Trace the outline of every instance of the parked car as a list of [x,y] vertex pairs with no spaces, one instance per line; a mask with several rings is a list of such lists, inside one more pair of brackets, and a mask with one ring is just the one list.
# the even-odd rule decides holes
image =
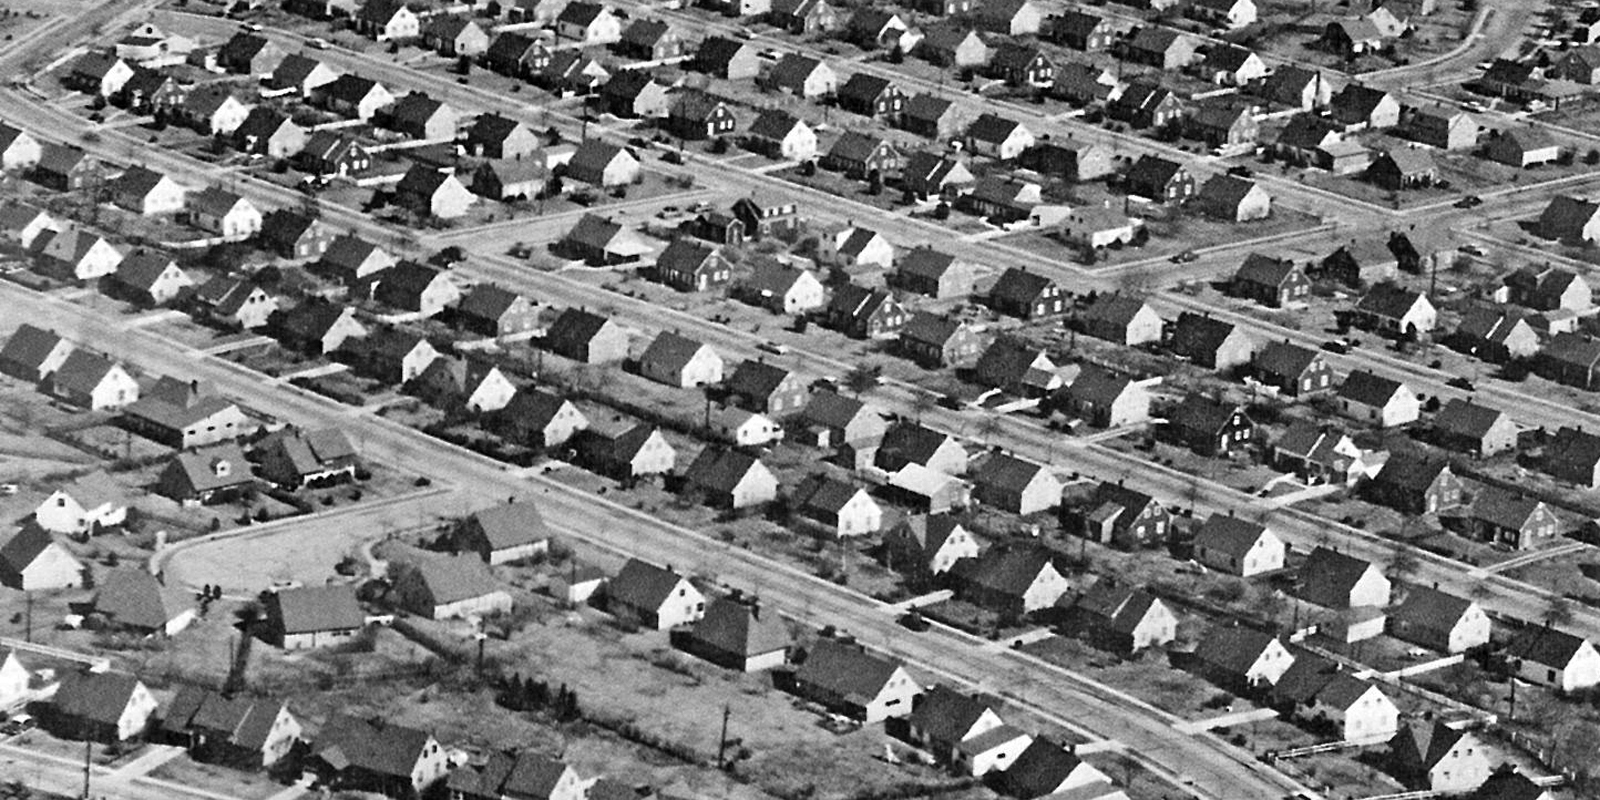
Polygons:
[[1469,380],[1460,376],[1455,376],[1446,381],[1446,385],[1467,391],[1475,391],[1474,384]]
[[1463,197],[1454,204],[1456,208],[1467,209],[1475,208],[1483,203],[1482,199],[1475,195],[1468,195]]
[[32,716],[24,713],[20,713],[11,717],[0,728],[0,735],[11,736],[19,735],[36,727],[37,723]]
[[1173,263],[1189,263],[1198,259],[1198,255],[1192,250],[1186,250],[1172,256],[1168,259]]
[[1322,343],[1321,349],[1330,352],[1343,355],[1349,353],[1349,347],[1345,342],[1338,340],[1329,340]]
[[899,624],[915,632],[924,632],[930,629],[931,625],[918,610],[913,609],[900,617]]

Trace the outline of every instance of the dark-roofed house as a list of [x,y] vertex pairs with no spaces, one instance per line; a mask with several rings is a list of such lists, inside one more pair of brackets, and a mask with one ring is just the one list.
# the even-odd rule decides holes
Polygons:
[[1462,505],[1463,483],[1446,461],[1395,452],[1367,486],[1366,491],[1373,501],[1410,514],[1434,513]]
[[453,107],[422,92],[411,92],[387,108],[383,114],[389,127],[413,139],[422,140],[455,140],[461,116]]
[[747,129],[744,141],[746,146],[771,157],[795,161],[808,161],[816,158],[818,151],[818,141],[814,129],[799,118],[782,109],[764,109]]
[[1412,147],[1401,147],[1385,151],[1369,164],[1364,174],[1367,180],[1379,187],[1391,191],[1398,191],[1432,186],[1438,179],[1438,166],[1428,150]]
[[947,99],[930,93],[920,93],[908,99],[899,126],[912,133],[937,140],[946,141],[958,136],[963,127],[963,117],[954,103]]
[[605,188],[628,185],[638,178],[641,169],[639,161],[629,150],[603,141],[597,138],[589,138],[580,143],[565,166],[565,174],[574,180]]
[[1126,373],[1118,372],[1096,364],[1089,364],[1083,368],[1069,386],[1051,396],[1051,405],[1065,413],[1086,421],[1089,425],[1102,428],[1114,428],[1142,423],[1149,419],[1152,398],[1148,390]]
[[262,477],[281,487],[293,490],[310,485],[324,485],[354,479],[360,461],[353,445],[341,430],[333,428],[309,429],[289,426],[272,433],[257,442],[254,449]]
[[1345,126],[1345,130],[1382,129],[1394,127],[1399,124],[1402,108],[1399,99],[1392,93],[1353,82],[1347,85],[1331,99],[1330,114]]
[[1246,577],[1283,568],[1286,554],[1285,543],[1264,526],[1230,516],[1213,514],[1196,532],[1193,544],[1193,557],[1203,565],[1229,574]]
[[833,94],[837,88],[837,77],[833,70],[821,60],[798,53],[791,52],[784,55],[764,77],[763,84],[771,89],[803,98],[817,98]]
[[1252,377],[1263,384],[1277,388],[1281,395],[1291,397],[1302,397],[1331,388],[1333,375],[1332,369],[1320,352],[1285,341],[1269,343],[1255,355],[1251,368]]
[[1376,237],[1356,240],[1335,250],[1318,265],[1320,272],[1328,277],[1352,287],[1376,284],[1394,279],[1398,273],[1398,259],[1390,248]]
[[1020,157],[1026,150],[1034,145],[1036,140],[1033,134],[1018,121],[990,113],[981,115],[968,126],[966,133],[967,145],[974,153],[1003,161],[1011,161]]
[[901,167],[902,161],[901,153],[888,139],[851,129],[833,143],[820,162],[824,168],[842,172],[847,176],[860,179],[869,179],[875,175],[880,177]]
[[912,422],[901,421],[888,429],[875,457],[875,466],[888,471],[897,471],[908,464],[914,464],[949,475],[961,475],[967,471],[968,451],[952,436]]
[[468,330],[487,336],[495,337],[508,336],[531,331],[538,325],[538,314],[528,297],[492,284],[478,284],[464,295],[454,311],[457,323]]
[[94,672],[86,670],[71,670],[64,675],[58,688],[46,706],[46,713],[41,716],[46,727],[62,737],[82,740],[124,742],[140,737],[149,729],[159,703],[149,689],[134,675],[118,672]]
[[454,277],[448,271],[415,261],[402,261],[390,269],[383,271],[377,280],[377,286],[373,293],[373,299],[395,310],[406,312],[406,316],[421,319],[431,318],[460,303],[461,291]]
[[259,237],[261,243],[284,258],[294,259],[311,258],[326,253],[334,238],[334,232],[319,219],[287,209],[277,209],[264,216]]
[[741,363],[727,380],[726,385],[731,401],[740,407],[775,417],[799,412],[806,405],[808,390],[803,378],[799,373],[760,361],[747,360]]
[[621,40],[621,20],[608,6],[579,0],[568,3],[557,16],[555,27],[560,38],[574,41],[584,45],[614,44]]
[[1271,198],[1258,182],[1222,174],[1213,177],[1200,186],[1196,199],[1203,212],[1215,218],[1235,222],[1244,222],[1265,219],[1271,215]]
[[480,558],[473,554],[449,555],[418,552],[417,556],[394,564],[390,571],[394,581],[387,598],[390,603],[425,618],[437,620],[486,616],[511,610],[513,603],[511,596],[497,581]]
[[838,538],[875,533],[882,528],[883,510],[861,486],[820,474],[814,474],[802,481],[791,493],[790,504],[797,514],[819,524],[831,535]]
[[1130,168],[1125,180],[1128,191],[1159,203],[1172,202],[1183,202],[1195,194],[1196,186],[1193,177],[1183,165],[1174,161],[1150,155],[1144,155]]
[[896,346],[902,354],[929,369],[970,366],[979,356],[984,346],[984,340],[971,326],[957,319],[929,312],[917,312],[900,332]]
[[701,492],[709,504],[736,510],[764,505],[777,499],[778,482],[772,472],[757,458],[737,451],[708,446],[697,457],[683,474],[685,490]]
[[537,153],[541,145],[538,135],[518,121],[493,113],[486,113],[478,116],[466,131],[465,144],[471,153],[487,158],[517,160]]
[[903,519],[884,535],[883,557],[888,568],[904,573],[931,576],[941,575],[952,569],[959,560],[978,557],[979,544],[954,516],[943,514],[919,514]]
[[418,794],[446,776],[449,769],[448,753],[430,733],[379,718],[363,719],[339,713],[327,721],[318,732],[310,753],[312,759],[330,779],[329,784],[340,788],[369,789],[385,792]]
[[121,408],[136,402],[140,394],[139,384],[122,366],[106,357],[80,349],[75,349],[68,354],[59,367],[46,379],[45,386],[50,395],[90,410],[100,410]]
[[1564,426],[1554,433],[1546,446],[1543,464],[1543,470],[1560,480],[1586,488],[1600,488],[1600,436],[1572,427]]
[[1172,440],[1205,455],[1227,456],[1254,443],[1256,426],[1246,413],[1244,407],[1192,392],[1177,406],[1167,413],[1167,423],[1162,432]]
[[246,276],[218,274],[200,286],[189,298],[196,315],[219,326],[236,329],[253,330],[266,326],[278,309],[278,298]]
[[1196,665],[1202,673],[1215,683],[1233,692],[1275,686],[1297,659],[1276,636],[1250,628],[1235,626],[1213,626],[1201,637],[1198,649],[1194,653]]
[[1561,157],[1562,148],[1556,140],[1543,130],[1535,128],[1522,128],[1503,131],[1491,136],[1484,150],[1485,156],[1490,160],[1520,169],[1554,163]]
[[[1227,152],[1242,152],[1254,147],[1259,137],[1260,129],[1255,107],[1230,100],[1212,100],[1199,103],[1182,121],[1183,136],[1197,140],[1210,148]],[[1221,175],[1217,178],[1233,177]]]
[[1129,586],[1120,586],[1109,580],[1099,580],[1073,604],[1068,613],[1067,627],[1100,647],[1124,653],[1135,653],[1146,648],[1166,645],[1175,639],[1177,619],[1167,605],[1149,592]]
[[851,76],[837,91],[837,102],[841,108],[876,119],[882,119],[892,123],[898,120],[903,112],[907,96],[899,86],[884,78],[861,72]]
[[1013,513],[1024,515],[1053,510],[1061,503],[1061,483],[1048,467],[999,452],[991,454],[972,466],[970,476],[974,483],[974,496],[982,502]]
[[957,21],[942,21],[926,28],[922,39],[915,48],[916,55],[936,65],[963,68],[981,68],[989,62],[992,51],[980,35],[967,24]]
[[1403,600],[1389,612],[1387,626],[1390,633],[1398,638],[1449,654],[1460,653],[1488,644],[1491,636],[1491,621],[1486,612],[1476,602],[1423,586],[1411,586]]
[[1154,80],[1140,79],[1131,83],[1113,100],[1106,104],[1106,112],[1111,118],[1129,123],[1132,127],[1164,129],[1182,123],[1189,112],[1187,104],[1177,95]]
[[1462,313],[1460,323],[1447,339],[1447,344],[1461,352],[1494,362],[1504,362],[1514,358],[1521,359],[1535,357],[1540,347],[1539,336],[1522,311],[1497,304],[1471,307]]
[[557,244],[555,249],[560,253],[569,257],[582,260],[593,266],[613,266],[637,262],[651,251],[651,246],[630,228],[609,218],[586,212]]
[[682,388],[693,388],[721,383],[723,375],[723,360],[709,345],[670,331],[661,331],[638,360],[638,369],[642,376],[666,385]]
[[592,364],[619,361],[628,356],[628,335],[619,324],[610,319],[579,308],[568,308],[549,326],[543,345],[552,352],[581,363]]
[[901,171],[900,181],[903,188],[917,198],[925,199],[938,198],[948,201],[954,201],[973,189],[976,180],[964,162],[945,153],[926,150],[911,153]]
[[624,429],[612,428],[605,430],[589,429],[579,444],[579,452],[588,464],[599,473],[626,480],[668,474],[676,464],[677,453],[657,427],[644,422]]
[[980,356],[973,369],[974,380],[982,385],[999,389],[1019,397],[1040,398],[1051,395],[1063,385],[1057,366],[1050,358],[1046,349],[1011,337],[1001,337],[993,342]]
[[170,736],[180,737],[196,760],[261,768],[275,765],[301,743],[302,725],[283,701],[267,698],[225,696],[214,691],[192,684],[184,684],[162,713],[161,732]]
[[489,34],[475,20],[463,14],[439,14],[431,17],[421,31],[424,44],[438,51],[440,55],[448,57],[473,57],[483,54],[489,46]]
[[1506,299],[1511,303],[1542,311],[1562,310],[1585,311],[1593,305],[1593,294],[1588,281],[1574,270],[1546,265],[1529,265],[1507,275],[1504,281]]
[[183,503],[212,503],[236,496],[256,484],[249,462],[237,444],[229,442],[174,454],[157,477],[156,492]]
[[668,568],[661,567],[633,558],[607,583],[606,596],[612,614],[631,614],[642,626],[657,630],[665,630],[699,621],[706,612],[706,598],[689,579]]
[[347,73],[313,90],[312,100],[333,112],[364,121],[372,120],[380,111],[394,103],[395,99],[386,87],[374,80]]
[[836,711],[870,723],[911,714],[917,697],[922,693],[922,688],[898,661],[867,653],[856,644],[823,638],[811,649],[795,674],[795,691]]
[[1396,768],[1404,777],[1408,785],[1443,794],[1454,794],[1470,792],[1480,787],[1488,778],[1491,768],[1488,751],[1476,735],[1463,728],[1452,727],[1441,721],[1415,720],[1402,727],[1390,745]]
[[1023,268],[1013,267],[1007,269],[990,289],[989,302],[997,311],[1024,319],[1032,319],[1064,313],[1066,303],[1064,295],[1059,286],[1048,277],[1030,272]]
[[511,401],[497,416],[497,424],[511,439],[539,448],[557,447],[565,444],[579,432],[589,428],[589,421],[573,403],[552,393],[529,387],[523,387],[516,392]]
[[235,403],[219,396],[202,394],[198,384],[163,378],[145,396],[125,408],[119,422],[129,429],[155,441],[180,449],[188,449],[234,439],[252,431],[249,421]]
[[930,752],[953,771],[975,777],[1003,771],[1032,743],[1033,736],[1003,722],[983,697],[966,695],[939,685],[924,696],[908,721],[907,738]]
[[559,760],[528,750],[516,751],[492,752],[482,765],[470,763],[452,770],[445,784],[451,800],[500,800],[504,798],[527,798],[531,800],[578,800],[594,796],[593,789],[585,795],[585,783],[570,766]]
[[970,293],[977,278],[978,266],[972,262],[958,259],[953,255],[925,246],[907,251],[900,260],[890,278],[896,287],[937,299],[963,297]]
[[1506,658],[1518,677],[1535,684],[1550,687],[1563,692],[1572,692],[1600,685],[1600,654],[1587,639],[1547,627],[1530,626],[1513,638],[1505,653]]
[[258,234],[263,224],[264,218],[254,204],[239,195],[216,186],[209,186],[189,197],[187,207],[189,221],[196,226],[230,241],[241,241]]
[[1560,529],[1561,522],[1549,506],[1536,498],[1490,486],[1484,488],[1475,496],[1466,513],[1467,526],[1473,535],[1498,547],[1516,550],[1531,548],[1552,539]]
[[888,424],[880,410],[865,404],[859,399],[828,391],[819,391],[811,395],[798,419],[798,427],[808,431],[807,442],[823,448],[850,449],[855,459],[868,458],[882,440]]
[[742,80],[758,77],[760,66],[756,48],[749,41],[713,36],[703,40],[697,49],[692,64],[696,70],[729,80]]
[[1298,592],[1300,597],[1323,607],[1341,609],[1388,606],[1391,596],[1391,582],[1377,565],[1319,545],[1312,551],[1299,571]]
[[414,163],[394,187],[394,199],[397,204],[408,208],[420,216],[447,220],[461,218],[479,198],[455,175],[454,170],[443,170],[420,163]]
[[1568,195],[1557,195],[1551,199],[1537,221],[1535,230],[1545,238],[1559,240],[1572,240],[1590,242],[1600,239],[1600,204]]
[[1170,347],[1175,354],[1213,370],[1226,371],[1249,363],[1255,351],[1255,343],[1241,327],[1222,320],[1192,312],[1183,312],[1173,326]]
[[353,587],[346,584],[285,589],[268,594],[264,606],[268,642],[287,650],[319,647],[348,641],[365,627],[365,614],[358,602]]
[[836,7],[825,0],[772,0],[772,9],[768,17],[768,21],[796,35],[812,35],[834,31],[842,25],[840,13]]
[[1121,484],[1102,481],[1088,498],[1071,510],[1063,512],[1063,527],[1073,529],[1080,535],[1103,544],[1112,544],[1125,549],[1144,547],[1165,541],[1170,533],[1172,514],[1162,503],[1150,495],[1130,489]]
[[339,73],[320,60],[301,54],[288,54],[279,63],[265,83],[268,88],[279,90],[286,90],[301,98],[309,97],[315,89],[336,79]]
[[683,88],[672,92],[664,127],[679,138],[691,140],[711,139],[733,133],[737,126],[737,121],[727,102],[715,95],[699,89]]
[[60,192],[77,191],[93,186],[98,186],[104,179],[104,169],[100,162],[78,147],[45,142],[41,146],[41,154],[38,162],[29,174],[30,179],[46,187]]
[[304,146],[295,157],[296,163],[307,171],[320,176],[346,177],[364,172],[372,167],[373,161],[371,153],[353,134],[335,129],[325,129],[312,133],[307,139]]
[[284,51],[265,37],[252,33],[238,32],[218,49],[216,56],[218,65],[231,72],[257,77],[270,76],[286,56]]
[[1541,374],[1563,383],[1592,391],[1600,382],[1600,341],[1585,334],[1573,332],[1563,332],[1552,337],[1538,353],[1534,362],[1535,369]]
[[86,566],[41,526],[25,525],[13,533],[0,547],[0,585],[21,591],[45,591],[83,586]]
[[1352,419],[1379,427],[1393,427],[1416,422],[1420,418],[1421,404],[1415,391],[1405,384],[1366,370],[1358,370],[1350,373],[1336,391],[1336,402],[1341,413]]
[[1509,415],[1499,410],[1474,403],[1470,398],[1452,398],[1433,418],[1433,432],[1435,441],[1443,447],[1481,457],[1485,457],[1517,447],[1519,428]]
[[614,48],[619,54],[644,61],[658,61],[675,58],[683,54],[684,46],[683,40],[678,31],[665,22],[651,19],[639,19],[628,25]]
[[744,601],[738,598],[724,597],[712,601],[705,609],[704,614],[682,639],[681,646],[687,651],[719,665],[745,672],[756,672],[780,667],[787,663],[792,638],[784,622],[770,614],[764,618],[758,603]]
[[1093,304],[1080,315],[1079,320],[1086,334],[1128,346],[1135,346],[1160,342],[1164,323],[1160,316],[1141,298],[1123,293],[1106,293],[1098,296]]
[[13,332],[0,352],[0,372],[28,382],[39,382],[51,375],[63,364],[74,349],[73,343],[52,331],[37,327],[29,323],[23,323]]
[[1337,430],[1308,422],[1293,424],[1273,442],[1270,461],[1279,469],[1294,473],[1311,485],[1326,483],[1352,484],[1366,473],[1362,450],[1356,446],[1349,436]]
[[1003,774],[1001,784],[1008,794],[1022,799],[1073,797],[1116,798],[1120,793],[1111,788],[1110,778],[1063,745],[1041,736],[1034,739]]
[[877,339],[897,336],[911,316],[909,311],[895,299],[893,293],[882,289],[871,289],[854,284],[846,284],[835,289],[824,315],[827,325],[854,338]]
[[1110,47],[1115,40],[1117,35],[1113,25],[1105,18],[1079,8],[1070,8],[1062,13],[1049,18],[1049,38],[1076,50],[1088,52],[1104,50]]
[[452,545],[457,549],[475,553],[491,566],[503,564],[529,558],[548,551],[553,534],[546,524],[535,503],[514,501],[474,513],[466,518],[452,534]]

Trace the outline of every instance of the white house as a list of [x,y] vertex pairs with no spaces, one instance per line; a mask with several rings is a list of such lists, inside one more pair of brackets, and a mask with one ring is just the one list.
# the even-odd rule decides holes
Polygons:
[[1550,628],[1533,627],[1528,629],[1512,641],[1506,652],[1507,659],[1522,679],[1535,684],[1551,687],[1564,692],[1572,692],[1600,685],[1600,654],[1587,639]]
[[101,528],[108,528],[123,524],[128,509],[121,488],[115,484],[105,472],[97,471],[81,477],[57,489],[35,509],[34,518],[38,525],[49,531],[66,534],[86,534]]
[[1286,546],[1282,540],[1263,526],[1234,517],[1214,513],[1196,534],[1193,547],[1194,558],[1205,566],[1234,575],[1246,577],[1283,568],[1286,554]]
[[1337,726],[1344,741],[1376,743],[1390,741],[1399,730],[1399,709],[1377,685],[1342,674],[1317,693],[1308,711],[1313,718],[1321,716]]
[[784,431],[781,425],[765,415],[729,405],[711,415],[710,426],[714,434],[723,441],[738,446],[759,446],[783,439]]
[[1420,417],[1421,403],[1416,393],[1403,383],[1362,370],[1351,373],[1336,391],[1336,401],[1341,412],[1352,419],[1382,427],[1391,427],[1414,422]]
[[606,595],[612,613],[627,612],[634,614],[641,625],[658,630],[665,630],[692,623],[702,618],[706,607],[706,598],[687,578],[671,570],[636,559],[630,559],[618,574],[607,583]]

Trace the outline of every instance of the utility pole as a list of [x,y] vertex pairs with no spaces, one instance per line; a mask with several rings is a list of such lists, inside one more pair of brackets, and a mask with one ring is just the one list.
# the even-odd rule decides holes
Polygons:
[[1516,695],[1516,688],[1518,681],[1514,674],[1510,679],[1510,688],[1508,718],[1509,721],[1515,721]]
[[717,760],[718,769],[726,769],[726,764],[725,755],[728,742],[728,725],[731,714],[731,710],[729,705],[725,704],[723,713]]
[[25,641],[31,644],[32,620],[32,595],[30,590],[25,593]]
[[90,785],[92,770],[92,741],[88,729],[88,723],[84,722],[82,728],[84,736],[84,748],[83,785],[82,800],[89,800],[91,789]]

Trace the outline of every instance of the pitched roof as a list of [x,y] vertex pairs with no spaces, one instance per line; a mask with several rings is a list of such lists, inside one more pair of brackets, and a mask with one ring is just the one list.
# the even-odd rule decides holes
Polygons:
[[479,557],[472,555],[458,555],[454,556],[419,552],[414,558],[408,559],[407,565],[430,593],[435,604],[443,605],[480,597],[502,591],[502,587]]
[[876,697],[894,674],[902,666],[899,662],[868,653],[854,645],[828,639],[817,642],[797,671],[795,677],[796,681],[804,685],[813,685],[837,696],[865,701]]
[[1212,626],[1201,639],[1194,655],[1202,662],[1221,668],[1233,674],[1243,676],[1276,638],[1270,634],[1250,628]]
[[1379,484],[1407,491],[1425,491],[1431,487],[1441,474],[1449,469],[1448,463],[1442,459],[1431,459],[1422,455],[1395,451],[1373,479]]
[[992,703],[978,695],[962,693],[941,684],[925,694],[909,718],[909,723],[934,742],[952,744],[960,742],[984,714],[994,710]]
[[608,584],[607,592],[610,598],[629,606],[648,609],[659,609],[670,597],[684,578],[673,570],[655,565],[635,558],[631,558]]
[[10,538],[0,545],[0,564],[4,564],[13,571],[20,572],[56,541],[50,533],[38,525],[27,525],[14,532]]
[[640,363],[653,365],[657,368],[673,372],[681,371],[707,346],[702,342],[683,336],[671,331],[661,331],[639,358]]
[[991,297],[1004,301],[1021,304],[1031,303],[1055,285],[1053,280],[1044,275],[1031,272],[1024,268],[1010,267],[997,280],[991,289]]
[[1188,431],[1219,431],[1229,424],[1234,414],[1241,410],[1240,406],[1195,393],[1186,396],[1182,402],[1168,414],[1169,424]]
[[115,725],[128,705],[135,691],[142,684],[134,675],[118,672],[69,671],[65,675],[50,702],[58,714],[108,725]]
[[749,657],[787,649],[792,642],[789,632],[782,622],[770,614],[763,617],[757,607],[724,596],[709,603],[702,618],[694,624],[690,637],[719,651]]
[[799,88],[814,72],[826,66],[821,60],[798,53],[791,52],[785,54],[769,72],[768,81],[774,86]]
[[1395,748],[1402,752],[1404,758],[1420,757],[1422,766],[1426,769],[1430,769],[1444,759],[1461,739],[1469,735],[1466,730],[1453,728],[1440,721],[1429,722],[1418,720],[1409,723],[1401,728],[1398,737],[1405,746]]
[[841,511],[847,504],[864,491],[854,483],[837,479],[824,474],[815,474],[808,477],[795,488],[792,500],[796,506],[803,509],[834,513]]
[[1042,736],[1034,739],[1016,758],[1010,767],[1003,772],[1002,781],[1008,793],[1020,798],[1037,798],[1057,790],[1084,762],[1078,756],[1061,745]]
[[1016,131],[1023,128],[1021,122],[986,112],[973,121],[967,130],[967,135],[975,140],[995,144],[1003,143]]
[[353,587],[346,585],[327,585],[286,589],[275,592],[268,601],[276,610],[285,634],[291,634],[357,629],[364,626],[366,617],[358,602]]
[[780,109],[764,109],[748,128],[747,133],[751,136],[781,141],[786,137],[796,128],[805,126],[804,122],[787,111]]
[[963,581],[970,585],[980,587],[997,594],[1010,597],[1021,597],[1031,587],[1038,576],[1047,568],[1053,568],[1053,553],[1043,546],[997,546],[985,551],[977,558],[964,563]]
[[39,369],[64,338],[52,331],[34,326],[30,323],[23,323],[14,332],[0,351],[0,362],[13,363],[34,370]]
[[1234,276],[1236,280],[1276,287],[1281,285],[1300,268],[1291,260],[1272,257],[1252,251],[1246,258]]
[[1425,296],[1421,292],[1386,283],[1380,283],[1372,287],[1357,303],[1356,310],[1394,319],[1400,319],[1412,309],[1419,301],[1426,302]]
[[101,383],[116,365],[113,361],[104,356],[81,349],[74,349],[54,374],[52,381],[57,387],[84,394],[88,394]]
[[1255,181],[1225,174],[1219,174],[1206,181],[1200,188],[1198,196],[1202,202],[1212,203],[1224,208],[1236,208],[1253,192],[1259,188],[1259,184]]
[[1350,373],[1337,389],[1338,397],[1368,406],[1379,407],[1386,406],[1394,396],[1407,391],[1407,387],[1398,381],[1364,370],[1358,370]]
[[1194,540],[1195,549],[1204,548],[1220,552],[1242,561],[1244,557],[1267,530],[1264,526],[1235,517],[1214,513],[1196,532]]
[[1301,595],[1309,601],[1323,606],[1342,607],[1349,605],[1349,594],[1359,581],[1375,567],[1372,563],[1328,548],[1319,546],[1312,551],[1300,570]]
[[1151,593],[1135,587],[1114,585],[1109,581],[1097,581],[1077,602],[1075,608],[1100,619],[1112,631],[1125,634],[1131,633],[1160,601]]
[[1122,396],[1133,382],[1131,377],[1125,373],[1116,372],[1097,364],[1087,364],[1067,388],[1068,396],[1078,402],[1088,403],[1098,406],[1109,406]]
[[425,731],[389,722],[381,718],[362,719],[340,713],[329,719],[319,732],[312,747],[312,753],[336,768],[353,767],[381,775],[408,779],[425,746],[434,738]]
[[1498,422],[1506,416],[1502,411],[1474,403],[1471,399],[1453,398],[1435,415],[1434,422],[1435,427],[1446,432],[1480,439],[1490,431]]
[[1445,631],[1451,628],[1475,605],[1473,601],[1423,586],[1413,586],[1408,591],[1405,600],[1388,612],[1391,618],[1411,625]]
[[724,493],[733,491],[752,470],[761,465],[759,459],[741,452],[714,447],[706,447],[696,458],[685,473],[685,477],[693,484],[713,492]]
[[535,502],[522,501],[503,504],[474,513],[472,519],[483,533],[491,549],[498,550],[548,540],[554,535],[544,521]]
[[1215,354],[1225,342],[1239,330],[1234,324],[1221,319],[1189,312],[1182,312],[1174,327],[1173,340],[1183,351],[1193,354]]
[[782,383],[790,378],[793,373],[789,370],[762,361],[746,360],[740,364],[726,382],[726,386],[731,393],[752,398],[766,398],[779,388]]

